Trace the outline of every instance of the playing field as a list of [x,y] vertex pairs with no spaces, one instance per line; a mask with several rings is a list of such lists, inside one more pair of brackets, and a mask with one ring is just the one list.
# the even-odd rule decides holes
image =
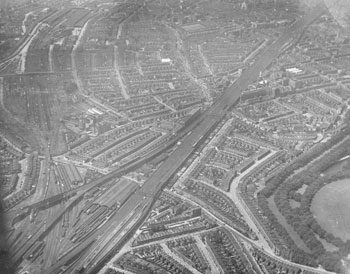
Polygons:
[[312,202],[311,210],[319,224],[327,231],[331,233],[335,236],[337,236],[344,240],[350,239],[350,179],[345,179],[336,181],[321,188],[316,194]]

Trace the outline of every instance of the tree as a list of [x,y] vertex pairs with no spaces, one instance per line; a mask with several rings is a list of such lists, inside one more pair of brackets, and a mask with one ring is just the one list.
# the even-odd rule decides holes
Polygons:
[[78,87],[76,83],[71,81],[69,82],[65,82],[64,86],[65,92],[68,94],[66,95],[76,93],[78,91]]

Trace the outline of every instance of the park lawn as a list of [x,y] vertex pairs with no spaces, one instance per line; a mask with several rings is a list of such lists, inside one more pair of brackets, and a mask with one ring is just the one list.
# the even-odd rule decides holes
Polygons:
[[317,221],[327,232],[331,233],[335,236],[341,237],[340,238],[345,241],[350,239],[350,179],[343,179],[338,181],[333,182],[325,186],[318,191],[313,199],[311,206],[311,211]]

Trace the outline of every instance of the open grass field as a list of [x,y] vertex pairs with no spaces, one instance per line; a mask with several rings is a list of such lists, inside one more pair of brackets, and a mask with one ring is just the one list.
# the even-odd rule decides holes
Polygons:
[[344,240],[350,240],[350,179],[344,179],[342,180],[336,181],[321,188],[315,196],[312,202],[311,210],[319,224],[327,231],[335,236],[337,236]]

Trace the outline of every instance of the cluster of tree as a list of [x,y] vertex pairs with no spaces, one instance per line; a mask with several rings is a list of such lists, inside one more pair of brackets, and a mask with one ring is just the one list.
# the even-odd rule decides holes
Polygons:
[[[350,251],[345,243],[339,238],[324,230],[317,222],[310,211],[310,207],[313,197],[321,187],[335,180],[349,176],[349,174],[337,174],[337,176],[320,177],[321,173],[332,165],[338,159],[350,153],[350,149],[343,149],[350,147],[350,140],[343,139],[350,133],[349,127],[347,126],[326,143],[322,143],[316,146],[306,153],[301,155],[293,160],[289,166],[279,172],[275,177],[268,181],[265,188],[259,193],[258,198],[259,207],[263,210],[265,216],[269,219],[271,229],[275,231],[283,240],[291,252],[290,256],[293,261],[304,264],[315,266],[321,263],[327,270],[339,271],[339,259]],[[284,227],[278,220],[269,207],[267,199],[274,194],[274,201],[279,210],[304,242],[306,246],[310,249],[311,253],[307,253],[297,247]],[[335,253],[327,252],[318,237],[323,239],[339,248],[339,252]],[[292,208],[289,202],[291,198],[300,203],[300,207]],[[304,185],[308,185],[306,191],[302,194],[297,191]],[[305,169],[306,165],[323,154],[326,155],[315,161]],[[330,150],[334,145],[338,144],[343,141],[342,145]]]
[[240,248],[237,245],[234,238],[230,236],[228,231],[224,230],[219,230],[210,232],[206,236],[206,242],[213,252],[216,258],[223,269],[225,273],[250,273],[250,269],[249,265],[250,265],[245,256],[240,252],[238,252]]
[[6,57],[6,53],[11,49],[11,45],[9,41],[7,41],[1,44],[0,45],[0,58],[2,58]]
[[72,81],[67,81],[65,82],[64,83],[64,89],[67,95],[68,94],[72,94],[77,92],[78,91],[78,87],[76,83]]
[[[324,186],[336,180],[347,178],[349,177],[349,173],[339,173],[335,175],[320,177],[319,174],[336,160],[349,152],[341,146],[335,150],[328,153],[321,159],[312,164],[308,169],[289,179],[279,187],[274,197],[275,202],[281,213],[285,216],[288,223],[292,226],[315,256],[319,256],[325,252],[322,243],[317,239],[316,235],[330,243],[340,248],[343,244],[340,238],[334,236],[323,229],[316,221],[311,212],[310,207],[315,194]],[[289,202],[290,198],[294,198],[300,202],[300,207],[292,209]],[[308,185],[303,195],[295,191],[304,185]],[[345,143],[345,147],[350,145],[350,140]]]
[[145,264],[142,264],[140,261],[142,260],[137,261],[133,258],[132,257],[130,258],[123,257],[117,261],[116,264],[119,267],[124,270],[124,269],[127,270],[137,273],[141,273],[150,274],[154,273],[154,269],[153,269]]
[[165,225],[163,224],[152,224],[149,229],[149,231],[150,235],[154,235],[153,234],[158,232],[165,231],[166,229]]
[[259,208],[263,211],[265,216],[268,218],[269,222],[268,228],[272,233],[270,235],[271,239],[276,246],[280,250],[280,255],[293,261],[299,263],[315,267],[317,266],[317,262],[314,257],[310,254],[299,248],[296,245],[285,228],[278,220],[274,213],[270,209],[267,199],[262,195],[258,193],[258,202]]
[[[324,143],[319,144],[314,147],[307,152],[297,157],[291,162],[290,162],[288,166],[282,170],[274,177],[268,181],[266,187],[260,193],[266,197],[269,197],[275,193],[276,189],[292,175],[296,171],[304,167],[313,160],[318,157],[324,152],[343,140],[347,136],[350,134],[350,128],[348,127],[341,131],[332,138]],[[325,166],[328,163],[325,160],[321,159],[324,163]],[[343,153],[349,153],[349,152],[344,150]],[[339,153],[342,153],[340,150]]]

